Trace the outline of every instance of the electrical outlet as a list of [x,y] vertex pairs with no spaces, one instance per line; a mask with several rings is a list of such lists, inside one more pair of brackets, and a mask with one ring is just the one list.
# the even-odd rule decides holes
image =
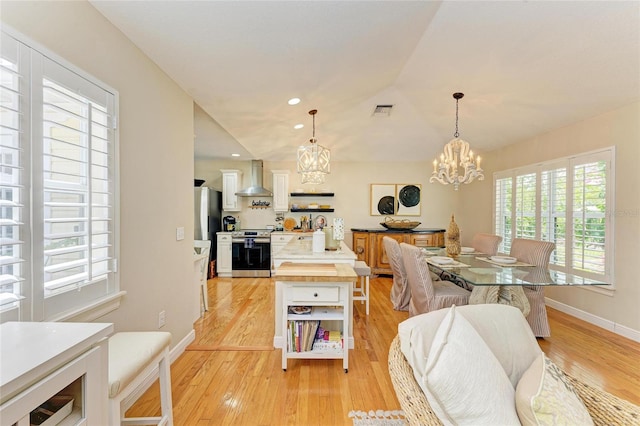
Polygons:
[[185,231],[184,227],[180,227],[176,228],[176,240],[179,241],[184,239],[185,237]]
[[158,317],[158,328],[163,328],[161,327],[165,326],[166,320],[166,314],[164,310],[162,311],[160,311]]

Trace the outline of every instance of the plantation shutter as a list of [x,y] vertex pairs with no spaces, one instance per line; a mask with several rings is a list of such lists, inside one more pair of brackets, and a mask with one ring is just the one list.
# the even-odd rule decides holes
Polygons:
[[565,167],[557,169],[545,170],[541,172],[541,213],[540,217],[541,229],[541,240],[550,241],[556,243],[556,250],[551,254],[550,263],[559,267],[564,267],[566,263],[567,249],[566,245],[567,237],[567,205],[566,201],[567,187],[567,169]]
[[35,266],[42,260],[41,271],[45,302],[45,319],[75,308],[80,304],[102,297],[114,289],[108,278],[114,256],[110,239],[112,235],[113,197],[109,169],[114,167],[114,156],[111,112],[114,104],[113,95],[55,62],[42,57],[41,96],[42,132],[40,145],[35,141],[41,152],[34,151],[35,156],[41,157],[41,170],[34,166],[34,187],[42,197],[38,204],[34,201],[34,222],[43,224],[42,232],[43,238],[42,257],[34,259]]
[[532,239],[536,239],[536,172],[523,175],[517,175],[515,182],[515,238]]
[[605,275],[606,213],[606,190],[607,164],[604,160],[574,165],[573,172],[573,214],[572,227],[573,231],[572,248],[573,255],[572,264],[573,268],[587,273]]
[[1,195],[0,320],[56,320],[88,308],[105,300],[117,291],[115,271],[116,237],[116,135],[115,131],[116,95],[91,77],[31,48],[3,31],[2,36],[1,77],[0,156]]
[[30,290],[29,271],[26,262],[30,254],[28,224],[28,193],[26,188],[28,181],[27,175],[29,130],[25,111],[29,111],[29,88],[26,83],[28,79],[29,57],[23,46],[14,39],[3,40],[1,45],[2,53],[0,60],[0,129],[1,134],[0,145],[0,311],[4,312],[3,317],[9,320],[18,320],[30,316],[28,299]]
[[613,285],[613,221],[615,215],[607,213],[613,204],[613,164],[615,148],[610,148],[556,160],[524,168],[494,173],[494,219],[495,233],[504,238],[499,251],[509,253],[512,234],[517,238],[535,239],[553,242],[557,245],[550,258],[550,267],[586,278],[604,281]]
[[510,251],[512,236],[512,207],[513,201],[512,197],[513,193],[512,186],[512,177],[502,177],[495,180],[495,186],[494,190],[495,198],[494,225],[494,230],[495,234],[504,237],[498,249],[499,252],[506,253]]

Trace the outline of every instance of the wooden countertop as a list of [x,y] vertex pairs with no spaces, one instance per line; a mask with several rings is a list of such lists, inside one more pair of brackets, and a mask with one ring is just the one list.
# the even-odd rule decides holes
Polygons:
[[349,264],[343,263],[331,264],[333,263],[309,263],[283,262],[276,270],[273,277],[278,281],[294,281],[317,282],[341,282],[350,281],[355,282],[357,279],[357,275],[354,270]]

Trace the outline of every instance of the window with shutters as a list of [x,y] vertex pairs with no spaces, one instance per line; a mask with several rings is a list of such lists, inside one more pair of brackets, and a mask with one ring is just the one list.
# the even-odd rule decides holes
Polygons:
[[536,239],[555,242],[556,247],[550,258],[550,267],[586,278],[602,280],[613,284],[613,215],[606,214],[613,207],[613,171],[614,147],[599,151],[583,154],[526,167],[494,173],[494,232],[504,238],[499,251],[509,253],[512,238]]
[[24,41],[3,31],[0,70],[0,129],[1,133],[0,148],[0,230],[1,236],[0,313],[2,321],[11,320],[41,321],[59,319],[97,303],[115,294],[118,287],[115,273],[117,248],[116,199],[116,139],[115,125],[117,94],[105,85],[62,61],[51,59],[54,55],[41,49],[28,46]]

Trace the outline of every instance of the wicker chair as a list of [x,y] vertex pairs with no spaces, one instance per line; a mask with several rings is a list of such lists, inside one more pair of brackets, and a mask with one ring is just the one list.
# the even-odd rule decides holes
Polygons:
[[[516,238],[512,240],[510,255],[521,261],[535,265],[546,269],[548,267],[550,256],[555,248],[555,243],[551,242]],[[530,311],[526,318],[533,332],[536,337],[547,337],[551,335],[545,303],[544,290],[544,286],[523,286],[524,293],[528,300],[530,305]]]
[[[438,425],[442,424],[431,408],[424,394],[415,379],[412,368],[406,360],[400,348],[400,341],[397,335],[391,343],[388,361],[388,365],[391,378],[396,394],[409,425],[421,426]],[[630,403],[606,392],[594,388],[568,375],[567,377],[578,393],[590,414],[596,426],[625,425],[623,426],[640,424],[640,407]]]

